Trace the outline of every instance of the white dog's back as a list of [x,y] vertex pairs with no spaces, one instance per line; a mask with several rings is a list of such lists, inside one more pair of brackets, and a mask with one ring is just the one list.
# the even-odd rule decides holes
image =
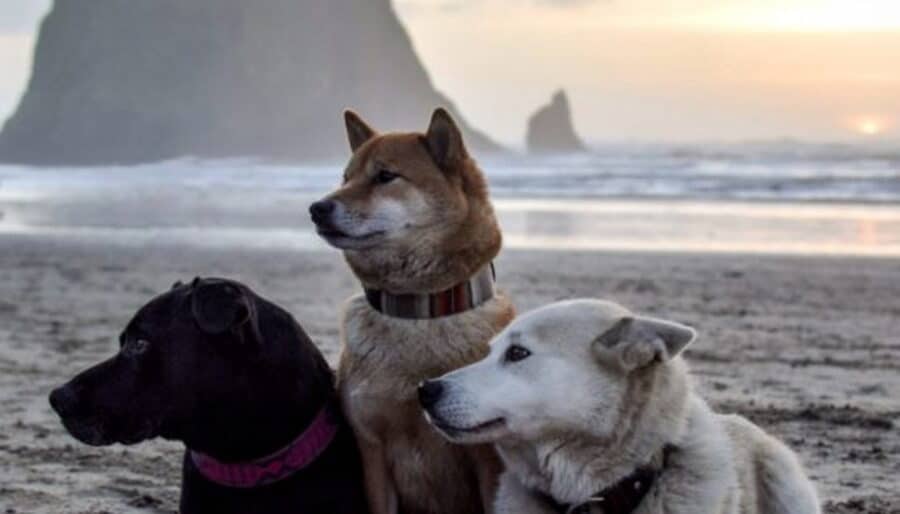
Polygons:
[[737,415],[717,415],[732,440],[733,454],[741,483],[742,499],[742,511],[772,514],[810,514],[820,512],[819,501],[814,487],[808,479],[796,455],[780,441],[746,419]]

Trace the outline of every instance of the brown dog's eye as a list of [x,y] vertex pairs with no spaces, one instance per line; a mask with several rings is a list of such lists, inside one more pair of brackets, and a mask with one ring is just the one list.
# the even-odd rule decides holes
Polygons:
[[396,174],[387,170],[382,169],[377,173],[373,179],[373,182],[380,185],[390,183],[400,176]]
[[506,350],[505,357],[505,361],[514,363],[521,361],[531,356],[531,352],[527,349],[521,346],[517,345],[512,345]]

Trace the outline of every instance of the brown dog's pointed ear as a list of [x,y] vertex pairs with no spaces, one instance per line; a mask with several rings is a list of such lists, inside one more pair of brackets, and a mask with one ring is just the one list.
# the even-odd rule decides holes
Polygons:
[[696,338],[696,332],[691,328],[678,323],[647,317],[625,317],[620,320],[610,329],[595,340],[596,351],[613,353],[626,370],[630,371],[651,364],[669,361],[681,353]]
[[444,108],[439,108],[434,111],[426,136],[427,147],[432,158],[441,168],[446,170],[451,168],[456,164],[467,158],[467,151],[464,144],[461,132],[450,114]]
[[362,145],[377,135],[377,131],[373,129],[352,110],[345,110],[344,115],[346,128],[351,150],[355,152]]
[[232,283],[226,281],[212,279],[195,281],[191,299],[191,305],[193,317],[198,327],[204,332],[211,335],[220,335],[230,331],[243,342],[249,340],[259,342],[260,337],[252,301],[243,289]]

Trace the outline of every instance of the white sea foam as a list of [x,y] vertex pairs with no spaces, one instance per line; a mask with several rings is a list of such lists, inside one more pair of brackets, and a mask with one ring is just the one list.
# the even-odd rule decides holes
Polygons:
[[[900,254],[900,157],[884,150],[843,147],[781,144],[690,147],[613,145],[589,155],[535,158],[525,156],[483,160],[509,246],[712,251],[767,251],[795,253],[827,253]],[[254,246],[325,249],[308,222],[307,208],[310,202],[338,184],[342,164],[294,165],[245,160],[213,161],[182,159],[142,166],[91,168],[32,168],[0,165],[0,231],[145,245],[156,243]]]

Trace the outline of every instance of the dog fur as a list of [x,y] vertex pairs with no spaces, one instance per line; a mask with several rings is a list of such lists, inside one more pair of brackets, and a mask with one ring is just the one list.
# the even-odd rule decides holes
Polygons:
[[[667,462],[662,472],[635,512],[639,514],[677,513],[805,514],[820,513],[819,500],[793,451],[741,416],[715,414],[693,390],[685,362],[679,355],[694,338],[694,331],[684,325],[635,315],[617,304],[596,300],[576,300],[550,305],[517,319],[494,340],[488,358],[447,375],[428,385],[443,392],[429,408],[428,417],[452,441],[460,443],[495,443],[506,466],[496,503],[496,512],[521,514],[557,512],[544,494],[561,504],[580,504],[647,464]],[[665,459],[661,458],[663,448],[670,443],[676,449]]]
[[[361,460],[352,431],[338,414],[334,375],[319,350],[289,313],[263,298],[241,283],[225,279],[199,278],[188,284],[177,283],[171,290],[153,299],[139,310],[120,335],[120,349],[113,357],[88,369],[51,393],[50,402],[72,436],[90,445],[133,444],[157,437],[184,442],[186,449],[183,460],[180,514],[244,514],[252,512],[279,514],[310,512],[337,514],[365,514],[366,504]],[[227,487],[206,479],[189,455],[195,450],[227,463],[252,462],[280,450],[303,433],[325,405],[340,428],[336,436],[310,465],[279,481],[250,488]]]
[[[434,319],[402,319],[385,316],[372,308],[362,294],[351,298],[345,308],[342,324],[343,347],[339,365],[339,388],[347,418],[355,430],[363,455],[370,506],[375,514],[426,514],[490,512],[501,464],[490,444],[465,447],[450,444],[428,425],[417,402],[417,387],[421,382],[478,360],[488,354],[488,341],[514,318],[513,306],[501,292],[493,298],[470,311]],[[428,132],[379,134],[351,111],[344,116],[353,153],[341,187],[310,208],[320,236],[342,251],[352,270],[365,287],[399,294],[440,292],[466,280],[493,261],[501,246],[501,235],[489,200],[486,182],[476,163],[469,157],[456,124],[443,108],[434,112]]]

